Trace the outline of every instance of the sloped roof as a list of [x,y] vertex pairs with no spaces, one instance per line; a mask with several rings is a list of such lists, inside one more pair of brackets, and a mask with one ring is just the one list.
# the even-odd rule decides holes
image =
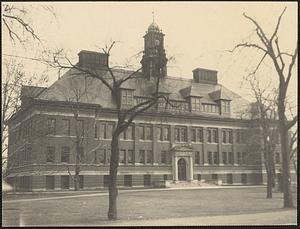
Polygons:
[[25,86],[27,85],[23,86],[22,85],[21,92],[21,97],[35,97],[42,93],[46,88],[46,87],[29,86]]
[[224,88],[224,90],[222,86],[221,89],[218,90],[213,92],[209,93],[210,96],[214,101],[219,100],[231,100],[233,99],[229,96],[227,92],[229,91]]
[[[79,102],[75,100],[79,98],[81,103],[97,104],[105,108],[115,108],[109,89],[98,79],[89,77],[75,69],[71,69],[49,87],[37,94],[36,98],[39,99],[55,101],[64,101]],[[215,100],[222,98],[222,99],[231,100],[231,118],[240,118],[243,112],[249,104],[249,102],[225,87],[219,84],[210,84],[198,83],[191,79],[190,79],[167,76],[160,80],[160,92],[169,94],[169,98],[172,100],[187,101],[184,99],[188,96],[200,96],[203,103],[216,104]],[[138,72],[133,79],[127,81],[121,86],[123,88],[134,89],[134,96],[139,96],[146,97],[155,92],[155,82],[144,78],[141,72]],[[133,71],[118,69],[114,69],[113,72],[116,78],[120,79],[130,75]],[[101,74],[110,84],[112,81],[110,73],[106,70],[95,70],[97,74]]]

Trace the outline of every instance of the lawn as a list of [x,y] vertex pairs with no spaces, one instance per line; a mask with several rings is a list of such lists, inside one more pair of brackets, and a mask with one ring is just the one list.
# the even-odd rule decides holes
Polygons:
[[[240,189],[236,188],[228,189],[213,189],[207,190],[203,189],[193,190],[180,190],[160,191],[156,190],[133,192],[120,192],[118,199],[118,209],[119,217],[121,221],[137,219],[156,219],[181,217],[204,216],[230,215],[276,211],[281,210],[283,204],[282,193],[274,193],[273,199],[265,199],[265,188],[254,188]],[[3,203],[2,220],[4,226],[7,225],[105,225],[109,223],[106,219],[108,204],[108,197],[103,196],[90,196],[77,198],[50,200],[44,200],[29,202]],[[294,192],[294,202],[296,205],[296,195]]]

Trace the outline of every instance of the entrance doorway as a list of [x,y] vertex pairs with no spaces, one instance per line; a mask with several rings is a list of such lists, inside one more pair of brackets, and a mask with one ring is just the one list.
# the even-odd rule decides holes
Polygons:
[[186,162],[184,158],[182,158],[178,160],[178,180],[182,181],[185,180],[186,180]]

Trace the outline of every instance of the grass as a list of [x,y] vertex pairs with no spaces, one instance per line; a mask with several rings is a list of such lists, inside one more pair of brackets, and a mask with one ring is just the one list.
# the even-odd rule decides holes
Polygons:
[[[283,201],[282,197],[282,193],[274,193],[273,199],[266,199],[265,188],[255,188],[233,189],[216,189],[206,190],[202,189],[196,190],[181,190],[159,191],[158,190],[148,191],[120,193],[118,199],[118,214],[121,221],[137,219],[155,219],[180,217],[203,216],[231,215],[275,211],[282,210]],[[46,200],[30,202],[3,203],[3,225],[104,225],[109,223],[106,219],[108,204],[108,200],[107,196],[93,196],[70,199],[50,200]],[[296,205],[296,193],[294,193],[294,202]]]

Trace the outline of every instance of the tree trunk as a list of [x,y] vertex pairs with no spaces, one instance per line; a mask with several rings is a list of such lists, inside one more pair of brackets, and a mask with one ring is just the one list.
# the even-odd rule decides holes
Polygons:
[[114,134],[112,138],[111,145],[111,152],[110,169],[110,173],[109,196],[109,202],[108,219],[111,220],[117,220],[117,198],[118,194],[117,183],[117,173],[119,162],[119,136],[115,134]]
[[270,166],[267,170],[267,197],[265,198],[272,198],[272,194],[273,180],[272,172]]
[[76,191],[80,190],[79,189],[79,181],[80,165],[80,148],[79,150],[80,146],[79,139],[77,139],[76,142],[76,151],[75,168],[74,185],[75,192]]
[[75,170],[74,183],[74,187],[75,191],[78,191],[79,189],[79,182],[80,184],[79,179],[80,181],[79,175],[80,171],[80,167],[77,163],[75,166]]
[[281,139],[281,143],[282,165],[283,190],[284,204],[284,208],[288,208],[293,207],[293,203],[291,189],[290,171],[289,164],[289,155],[288,134],[288,128],[286,127],[285,106],[284,101],[282,94],[282,90],[281,93],[279,93],[278,106],[279,126],[279,130]]

